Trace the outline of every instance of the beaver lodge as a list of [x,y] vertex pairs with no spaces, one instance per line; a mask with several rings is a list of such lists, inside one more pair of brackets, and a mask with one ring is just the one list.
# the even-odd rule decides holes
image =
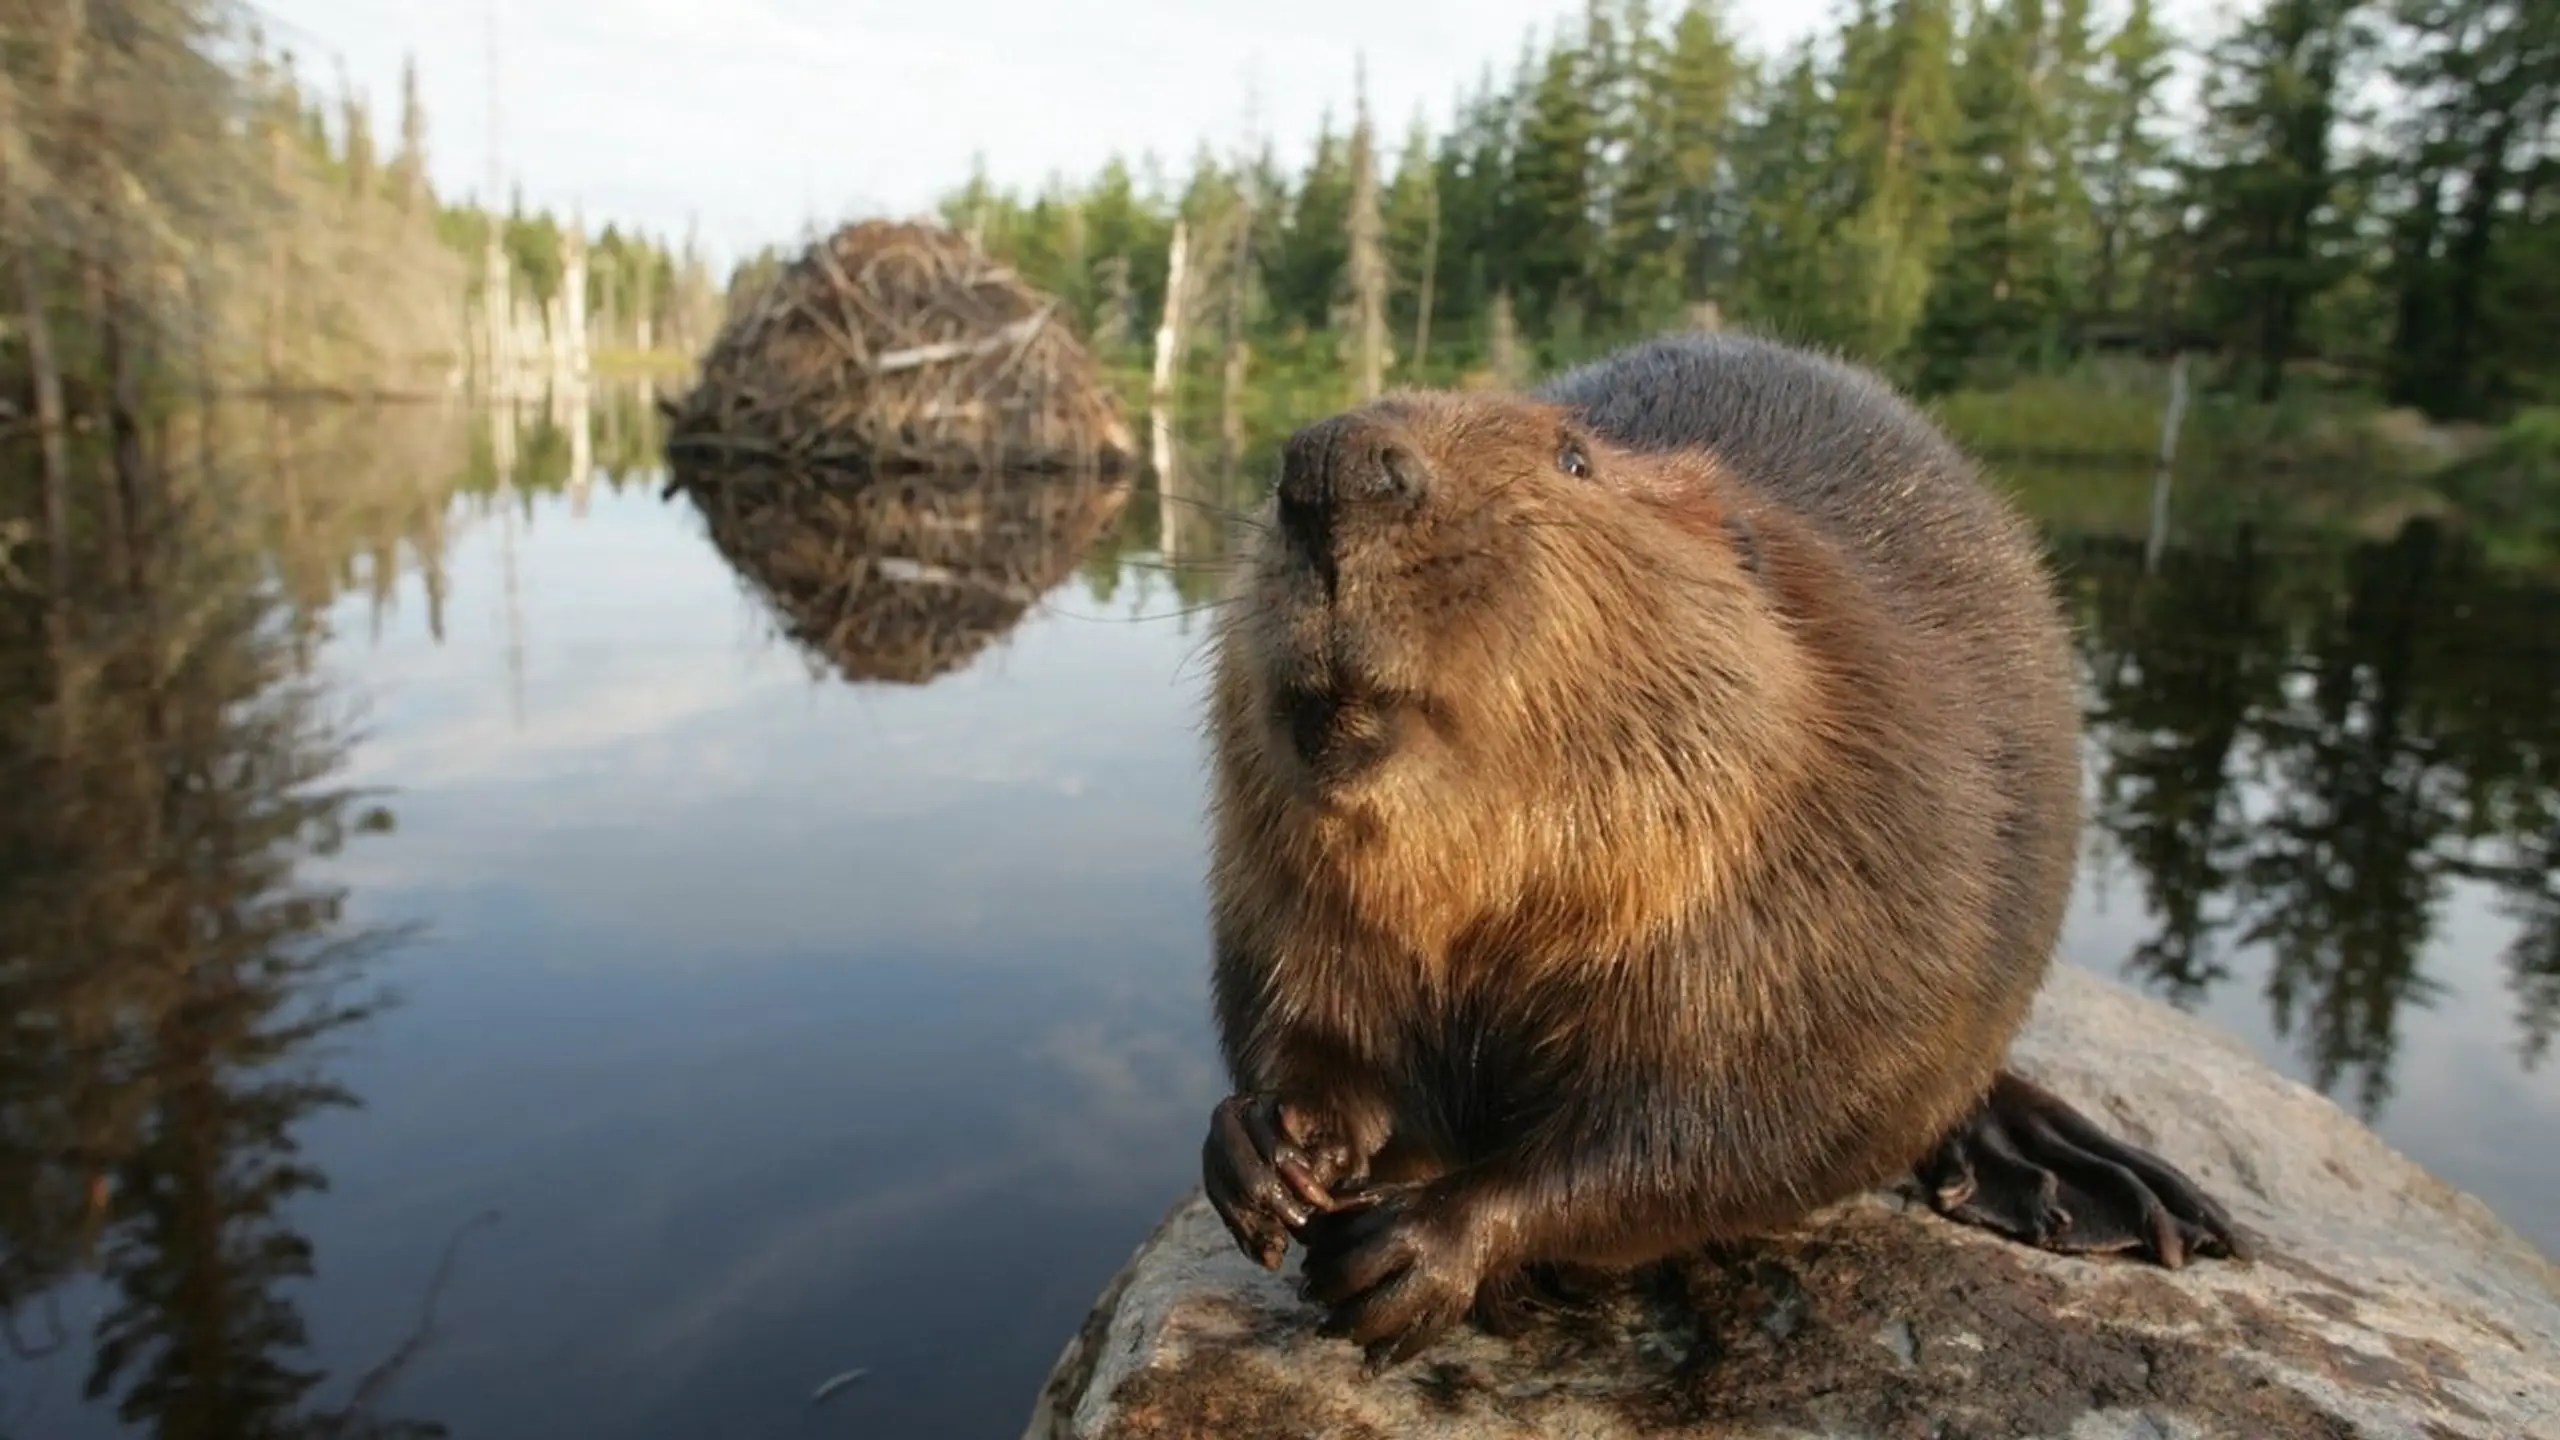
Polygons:
[[1067,578],[1120,514],[1131,487],[1095,472],[921,472],[844,485],[806,469],[726,464],[708,481],[680,460],[675,484],[703,515],[713,545],[803,651],[847,680],[921,684],[958,668],[1016,625],[1037,599]]
[[1129,432],[1099,371],[1057,303],[985,255],[965,236],[932,225],[871,220],[841,228],[783,268],[763,290],[739,302],[703,360],[696,386],[668,408],[670,460],[767,462],[873,474],[970,469],[1019,471],[1116,470],[1134,453]]

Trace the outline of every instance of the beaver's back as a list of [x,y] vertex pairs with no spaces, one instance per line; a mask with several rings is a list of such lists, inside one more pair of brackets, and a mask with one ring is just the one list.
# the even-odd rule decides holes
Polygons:
[[2004,791],[1995,804],[2009,872],[1993,879],[2008,896],[2001,920],[2005,964],[2041,966],[2049,954],[2067,902],[2079,831],[2079,716],[2068,637],[2035,532],[2010,504],[1985,487],[1974,464],[1909,403],[1873,374],[1848,364],[1765,340],[1729,335],[1687,335],[1642,344],[1552,380],[1543,396],[1582,410],[1593,429],[1631,450],[1707,452],[1750,493],[1801,518],[1827,537],[1885,611],[1902,622],[1895,644],[1938,677],[1964,713],[1930,718],[1977,736]]

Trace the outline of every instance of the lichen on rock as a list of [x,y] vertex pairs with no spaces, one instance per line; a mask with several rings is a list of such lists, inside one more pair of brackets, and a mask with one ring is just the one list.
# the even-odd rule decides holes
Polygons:
[[1878,1192],[1830,1208],[1790,1232],[1649,1268],[1507,1340],[1464,1329],[1400,1369],[1364,1379],[1356,1347],[1315,1334],[1315,1309],[1240,1255],[1197,1193],[1173,1208],[1068,1344],[1036,1406],[1025,1440],[1564,1437],[1585,1440],[1662,1436],[1947,1440],[1969,1437],[2560,1440],[2560,1270],[2474,1199],[2436,1180],[2318,1093],[2274,1073],[2207,1026],[2087,973],[2058,966],[2014,1052],[2018,1069],[2207,1184],[2252,1236],[2253,1262],[2199,1261],[2175,1273],[2130,1261],[2053,1256],[1938,1218],[1905,1196]]

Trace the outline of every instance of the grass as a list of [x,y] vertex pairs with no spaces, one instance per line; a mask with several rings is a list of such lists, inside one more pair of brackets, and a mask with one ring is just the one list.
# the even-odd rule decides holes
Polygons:
[[2027,378],[1997,390],[1963,390],[1936,397],[1925,406],[1956,439],[1978,453],[2056,461],[2089,461],[2128,466],[2148,465],[2156,454],[2167,396],[2165,382],[2118,372],[2100,374]]
[[1993,483],[2006,491],[2031,518],[2048,527],[2073,534],[2138,535],[2145,533],[2149,518],[2151,476],[2148,464],[2128,465],[2121,462],[2081,462],[2034,457],[1990,458],[1985,466]]
[[[2414,516],[2431,515],[2471,525],[2497,546],[2523,544],[2534,554],[2560,553],[2560,483],[2549,478],[2560,461],[2560,410],[2529,411],[2504,431],[2433,423],[2413,410],[2387,408],[2369,394],[2305,383],[2274,405],[2204,388],[2210,376],[2191,372],[2190,402],[2176,450],[2171,509],[2180,528],[2217,528],[2251,517],[2364,535],[2389,535]],[[2059,375],[2029,377],[1997,389],[1963,390],[1935,398],[1928,406],[1951,433],[2009,478],[2025,504],[2046,517],[2091,521],[2095,529],[2138,533],[2147,527],[2149,472],[2155,463],[2169,387],[2164,365],[2105,360]]]

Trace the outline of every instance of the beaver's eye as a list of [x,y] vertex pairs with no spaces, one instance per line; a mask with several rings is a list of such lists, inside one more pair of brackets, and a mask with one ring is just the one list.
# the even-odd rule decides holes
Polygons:
[[1578,441],[1568,438],[1563,443],[1557,455],[1557,465],[1562,472],[1577,478],[1589,478],[1590,464],[1586,451]]

